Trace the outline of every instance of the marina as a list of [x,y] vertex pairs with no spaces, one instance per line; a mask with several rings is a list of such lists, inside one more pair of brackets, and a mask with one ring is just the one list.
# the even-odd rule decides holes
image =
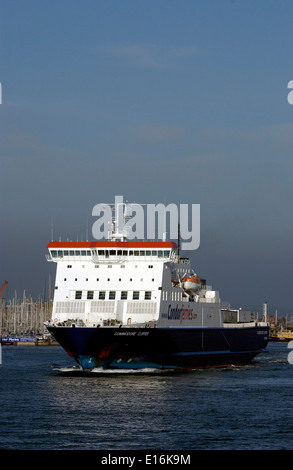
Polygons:
[[9,300],[2,298],[0,300],[0,334],[1,344],[5,346],[39,346],[54,345],[58,344],[52,338],[48,332],[44,324],[51,316],[52,308],[52,301],[34,300],[23,295],[22,299],[17,298],[16,293],[14,298]]

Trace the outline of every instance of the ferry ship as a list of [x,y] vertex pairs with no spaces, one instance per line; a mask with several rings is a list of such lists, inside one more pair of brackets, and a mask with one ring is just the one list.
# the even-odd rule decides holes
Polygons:
[[89,242],[73,242],[51,241],[48,245],[47,261],[57,263],[52,317],[45,325],[53,337],[84,370],[91,370],[95,368],[112,369],[170,368],[189,369],[249,364],[254,357],[265,349],[269,339],[269,328],[265,318],[260,321],[248,310],[222,308],[219,292],[215,290],[193,272],[189,259],[180,257],[177,244],[170,241],[128,241],[126,234],[117,233],[115,222],[108,240]]

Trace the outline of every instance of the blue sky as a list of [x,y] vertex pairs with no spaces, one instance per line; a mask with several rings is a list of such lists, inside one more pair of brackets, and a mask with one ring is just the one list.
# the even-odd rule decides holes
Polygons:
[[131,202],[152,203],[201,204],[201,244],[198,250],[188,253],[199,276],[207,279],[233,307],[246,306],[261,311],[263,302],[268,301],[269,310],[290,315],[293,310],[292,284],[293,116],[293,106],[288,103],[288,81],[293,80],[292,41],[293,4],[291,0],[180,0],[102,0],[68,1],[2,0],[0,6],[0,38],[2,101],[0,108],[1,136],[1,250],[0,283],[9,280],[6,294],[22,296],[23,290],[35,297],[43,293],[52,265],[45,261],[46,245],[50,240],[52,216],[55,238],[85,240],[87,219],[90,230],[94,221],[91,215],[93,206],[101,202],[114,202],[115,195],[122,195]]

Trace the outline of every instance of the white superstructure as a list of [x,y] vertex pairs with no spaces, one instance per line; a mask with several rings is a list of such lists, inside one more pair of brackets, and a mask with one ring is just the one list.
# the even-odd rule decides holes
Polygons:
[[255,322],[251,312],[221,309],[219,294],[195,275],[191,268],[189,259],[179,257],[176,244],[168,241],[127,241],[126,234],[119,229],[115,220],[112,225],[113,229],[109,240],[92,242],[50,242],[48,246],[49,253],[46,257],[48,261],[57,263],[54,297],[51,323],[61,326],[100,327],[120,326],[125,327],[141,327],[184,328],[188,327],[209,328],[239,326]]
[[247,363],[266,346],[268,339],[268,326],[257,321],[250,311],[222,309],[218,292],[214,290],[195,274],[191,268],[189,259],[180,257],[177,245],[169,241],[129,241],[126,236],[127,224],[114,223],[110,240],[90,242],[49,242],[47,260],[57,264],[52,319],[45,324],[52,335],[83,369],[91,370],[96,367],[111,368],[179,367],[184,368],[222,366]]
[[[188,326],[202,325],[207,319],[215,326],[220,325],[222,321],[219,315],[219,294],[203,284],[195,297],[191,297],[184,291],[180,279],[191,274],[190,261],[185,258],[179,258],[176,253],[176,244],[169,242],[130,242],[113,240],[97,242],[51,242],[48,246],[49,251],[48,260],[57,263],[52,319],[55,323],[75,321],[84,326],[130,325],[155,322],[161,326],[174,324],[184,326],[188,321]],[[203,310],[207,314],[202,318]]]

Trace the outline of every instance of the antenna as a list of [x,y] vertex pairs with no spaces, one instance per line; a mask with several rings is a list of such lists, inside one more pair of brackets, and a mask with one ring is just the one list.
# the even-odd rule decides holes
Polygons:
[[48,295],[48,300],[50,304],[51,301],[51,275],[49,272],[49,280]]
[[180,258],[180,224],[178,224],[178,258]]
[[267,322],[267,303],[266,301],[263,305],[263,321],[266,322]]
[[53,241],[53,216],[51,216],[51,241]]

